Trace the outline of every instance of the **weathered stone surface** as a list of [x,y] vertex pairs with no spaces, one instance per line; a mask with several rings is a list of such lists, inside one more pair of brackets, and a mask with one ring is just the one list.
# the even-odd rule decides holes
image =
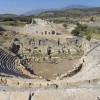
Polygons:
[[96,88],[92,88],[94,87],[88,89],[84,88],[78,88],[72,87],[74,88],[64,89],[65,88],[58,89],[56,90],[55,88],[49,89],[51,88],[45,89],[36,90],[34,91],[35,90],[31,91],[33,90],[29,91],[26,90],[22,91],[23,90],[13,91],[14,90],[9,91],[5,90],[6,91],[0,91],[0,100],[99,100],[100,96],[100,90]]
[[10,97],[9,100],[29,100],[29,92],[12,92]]
[[[43,80],[42,76],[38,77],[37,75],[36,79],[24,79],[17,77],[18,78],[13,77],[15,74],[12,77],[14,78],[6,78],[2,77],[0,80],[0,85],[6,86],[3,90],[1,86],[0,89],[0,100],[99,100],[100,98],[100,89],[97,90],[97,88],[100,88],[100,86],[94,87],[87,87],[91,84],[95,86],[100,83],[100,46],[99,46],[93,50],[88,55],[88,53],[82,58],[74,69],[71,70],[67,73],[61,75],[61,78],[59,74],[53,73],[54,76],[57,76],[56,80],[51,80],[47,79]],[[21,37],[20,41],[19,43],[22,47],[19,52],[21,53],[23,59],[21,60],[26,60],[23,65],[29,65],[31,60],[40,63],[45,62],[43,61],[50,63],[58,63],[62,60],[67,58],[71,60],[74,60],[73,54],[80,54],[81,49],[85,51],[85,53],[95,44],[91,45],[90,46],[91,42],[92,41],[80,40],[84,38],[79,39],[76,44],[77,37],[67,38],[66,40],[64,36],[64,41],[60,41],[59,46],[57,43],[57,36],[55,40],[45,38],[41,38],[37,39],[36,38],[32,39],[32,38]],[[45,31],[50,31],[44,28],[38,31],[36,30],[38,29],[33,29],[33,25],[26,25],[26,26],[22,28],[18,28],[14,27],[16,31],[20,30],[21,32],[25,32],[24,29],[28,28],[27,32],[31,34],[35,33],[39,33],[42,35],[46,36],[47,33],[50,37],[50,34]],[[17,70],[18,72],[20,71],[24,74],[30,76],[32,75],[19,63],[20,64],[16,65],[19,70]],[[11,69],[9,63],[7,64],[3,64],[7,61],[3,59],[8,57],[4,57],[1,59],[5,61],[1,62],[3,70],[5,70],[8,68],[11,70],[15,67],[12,65]],[[47,55],[47,51],[48,45],[51,49],[51,51],[50,55]],[[39,19],[40,28],[43,24],[48,24],[46,23],[41,23]],[[81,64],[83,64],[82,68],[77,67]],[[49,24],[49,29],[53,29],[52,28]],[[5,51],[5,55],[6,54],[10,52]],[[43,75],[47,76],[47,72]],[[8,29],[10,27],[4,26]],[[84,88],[80,87],[82,84]],[[43,29],[43,35],[41,32]],[[15,63],[16,62],[12,62],[13,64]],[[6,69],[4,66],[6,66],[7,65]],[[14,72],[14,70],[16,71],[16,69],[13,69]],[[11,88],[10,90],[7,88]],[[39,25],[35,26],[36,27]],[[35,77],[34,75],[33,78]],[[71,87],[74,86],[76,87]]]
[[33,97],[32,96],[32,100],[98,100],[96,95],[95,95],[90,91],[86,89],[70,89],[62,90],[64,89],[60,90],[40,90],[36,91]]
[[[0,100],[10,100],[10,96],[12,94],[9,92],[0,91]],[[14,98],[14,100],[15,100],[15,99]]]

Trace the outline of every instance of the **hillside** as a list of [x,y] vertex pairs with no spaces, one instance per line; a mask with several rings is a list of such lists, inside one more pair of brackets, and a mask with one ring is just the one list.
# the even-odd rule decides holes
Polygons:
[[77,16],[85,16],[89,15],[87,16],[92,15],[100,15],[100,7],[98,7],[94,8],[82,9],[80,9],[76,8],[78,9],[70,9],[55,11],[49,11],[39,14],[40,17],[57,17],[60,16],[58,17],[70,16],[74,16],[72,17]]
[[[61,10],[53,9],[50,11],[50,9],[48,10],[44,9],[46,10],[41,9],[43,10],[39,9],[41,10],[35,10],[34,9],[34,13],[33,12],[33,11],[27,12],[26,14],[22,15],[18,16],[20,15],[8,14],[0,14],[0,20],[7,18],[14,18],[18,20],[22,19],[20,20],[25,19],[29,19],[29,20],[34,17],[40,17],[47,18],[62,17],[76,17],[89,16],[96,15],[100,15],[100,7],[91,8],[87,7],[88,8],[82,7],[86,9],[78,8],[79,7],[75,8],[65,7],[67,8],[59,9]],[[30,15],[32,12],[34,14],[31,15]],[[72,6],[75,7],[77,6]]]
[[4,20],[8,18],[14,18],[19,16],[20,15],[10,14],[0,14],[0,20]]
[[48,11],[54,11],[59,10],[60,12],[60,10],[73,9],[74,8],[79,9],[83,9],[92,8],[92,7],[81,5],[70,5],[63,8],[54,9],[56,8],[45,9],[41,8],[42,9],[37,9],[26,12],[21,15],[27,15],[38,14]]

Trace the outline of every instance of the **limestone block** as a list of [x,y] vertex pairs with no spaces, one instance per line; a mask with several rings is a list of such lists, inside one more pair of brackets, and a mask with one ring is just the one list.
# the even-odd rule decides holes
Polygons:
[[29,88],[29,82],[20,82],[21,89],[22,88]]
[[16,80],[11,79],[7,79],[7,85],[10,86],[18,86],[19,84],[20,83]]
[[77,50],[75,49],[70,49],[70,53],[72,54],[76,54],[77,52]]
[[[29,92],[13,92],[11,95],[9,100],[29,100]],[[2,100],[1,98],[0,100]]]
[[[10,92],[0,91],[0,100],[11,100],[9,99],[11,94]],[[14,98],[14,100],[15,100],[15,99]]]
[[62,90],[64,89],[60,90],[39,90],[34,93],[34,95],[31,100],[97,100],[97,99],[96,95],[91,92],[91,91],[83,89],[70,89]]
[[0,79],[0,84],[5,85],[7,84],[7,79],[3,78]]

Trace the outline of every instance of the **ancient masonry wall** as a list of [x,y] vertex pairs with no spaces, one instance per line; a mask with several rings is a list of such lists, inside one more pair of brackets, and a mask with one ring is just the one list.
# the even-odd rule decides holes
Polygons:
[[59,29],[56,29],[54,24],[50,22],[39,19],[35,19],[36,23],[35,24],[33,23],[29,24],[25,24],[27,25],[23,27],[19,27],[11,26],[1,25],[1,27],[7,30],[14,31],[22,33],[29,33],[30,35],[35,34],[40,34],[45,35],[43,34],[47,35],[48,33],[48,35],[53,34],[54,35],[55,34],[59,34],[60,33]]

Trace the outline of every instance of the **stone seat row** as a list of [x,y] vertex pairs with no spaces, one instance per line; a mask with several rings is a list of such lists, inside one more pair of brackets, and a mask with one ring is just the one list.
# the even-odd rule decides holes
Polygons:
[[2,49],[0,47],[0,72],[1,72],[12,75],[20,77],[26,77],[26,75],[23,75],[22,72],[19,71],[16,66],[15,62],[17,58],[17,57],[12,55],[8,53]]

